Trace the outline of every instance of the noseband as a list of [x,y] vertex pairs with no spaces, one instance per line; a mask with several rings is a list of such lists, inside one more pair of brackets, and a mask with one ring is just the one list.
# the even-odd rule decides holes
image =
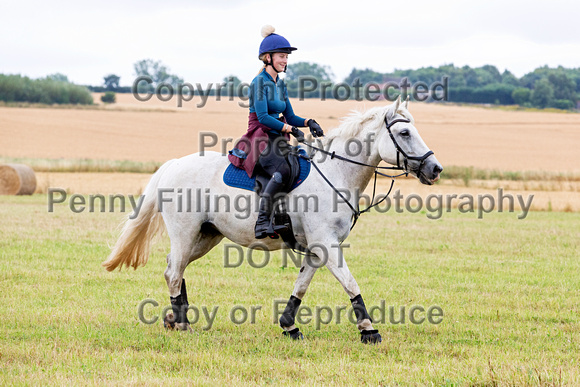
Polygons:
[[[430,150],[422,156],[409,156],[400,146],[397,142],[390,128],[395,124],[401,122],[410,123],[410,120],[401,118],[393,120],[389,123],[387,120],[387,116],[385,116],[385,121],[386,127],[393,142],[395,146],[397,153],[397,167],[407,172],[409,171],[408,166],[408,160],[420,161],[419,167],[417,169],[419,172],[425,161],[429,156],[434,154],[434,152]],[[400,162],[400,155],[404,156],[403,157],[403,167],[401,167]]]

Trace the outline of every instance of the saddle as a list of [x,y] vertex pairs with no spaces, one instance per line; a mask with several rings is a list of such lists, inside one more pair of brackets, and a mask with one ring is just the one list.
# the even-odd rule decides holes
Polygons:
[[[304,252],[305,248],[300,245],[296,240],[293,231],[290,217],[287,212],[285,200],[278,200],[274,206],[268,232],[270,235],[279,235],[289,248]],[[226,185],[256,192],[260,196],[263,190],[270,180],[271,176],[261,173],[261,168],[256,168],[256,174],[250,179],[244,170],[230,164],[226,169],[223,176],[223,180]],[[288,192],[290,192],[303,183],[310,173],[311,164],[310,159],[304,149],[297,147],[292,147],[286,158],[289,164],[291,172],[291,177]],[[277,236],[272,237],[276,240]]]
[[[237,188],[253,191],[260,195],[263,189],[267,184],[270,177],[260,174],[259,168],[256,168],[254,176],[250,178],[244,170],[235,166],[230,163],[223,174],[223,180],[226,185]],[[305,150],[297,147],[292,147],[292,150],[287,154],[287,159],[291,168],[292,182],[288,191],[290,192],[301,184],[309,175],[311,166],[309,158]]]

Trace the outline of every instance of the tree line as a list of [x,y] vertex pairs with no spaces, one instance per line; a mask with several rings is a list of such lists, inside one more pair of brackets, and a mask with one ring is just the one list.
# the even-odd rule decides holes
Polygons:
[[19,75],[8,75],[0,74],[0,101],[9,102],[22,102],[52,104],[93,104],[93,98],[90,92],[86,87],[72,84],[65,75],[57,73],[38,79],[32,79],[28,77]]
[[[353,68],[352,72],[341,82],[352,86],[357,79],[363,84],[371,83],[382,84],[386,82],[399,81],[406,77],[411,84],[422,82],[429,85],[441,81],[444,77],[448,77],[448,100],[452,102],[478,103],[511,105],[515,104],[526,107],[570,109],[576,108],[580,93],[580,68],[572,69],[562,67],[552,68],[546,66],[540,67],[518,78],[508,70],[501,72],[493,65],[486,65],[474,68],[468,66],[458,67],[451,64],[437,67],[425,67],[417,69],[398,70],[388,73],[382,73],[369,69],[359,69]],[[319,82],[331,82],[332,74],[330,68],[313,63],[302,62],[294,64],[288,66],[287,87],[291,96],[297,96],[298,80],[300,76],[308,76],[313,77]],[[321,97],[317,91],[312,91],[310,97]]]
[[[446,76],[448,80],[447,100],[453,102],[511,105],[515,104],[525,107],[575,109],[580,98],[580,68],[551,68],[547,66],[539,67],[519,78],[507,70],[500,72],[493,64],[474,68],[469,66],[457,67],[452,64],[435,67],[426,67],[382,73],[368,68],[364,69],[353,68],[350,74],[340,82],[333,82],[334,75],[330,67],[308,62],[299,62],[288,66],[285,80],[290,97],[296,98],[300,95],[306,98],[332,98],[329,87],[322,96],[320,89],[299,94],[300,78],[305,76],[319,84],[341,85],[343,89],[371,83],[381,85],[387,82],[397,82],[406,78],[411,84],[423,83],[428,85],[440,82]],[[131,86],[127,87],[120,86],[120,77],[111,73],[103,77],[103,84],[96,86],[82,86],[71,83],[65,75],[55,74],[39,79],[32,79],[18,75],[0,75],[0,101],[11,102],[30,102],[55,104],[93,104],[91,92],[109,92],[105,98],[104,102],[114,102],[114,92],[127,93],[133,91]],[[144,76],[151,78],[151,83],[142,82],[137,88],[139,93],[154,92],[159,85],[168,84],[175,88],[184,82],[182,78],[170,72],[169,68],[160,61],[145,59],[134,63],[135,77]],[[242,83],[238,77],[231,75],[224,78],[223,82],[232,85],[218,92],[225,97]],[[209,95],[216,95],[216,90],[211,90]]]
[[[304,76],[313,79],[319,84],[336,85],[340,83],[350,87],[357,82],[364,84],[373,83],[397,82],[405,78],[412,84],[422,82],[428,85],[440,82],[444,77],[448,78],[448,100],[452,102],[511,105],[515,104],[525,107],[575,109],[580,98],[580,68],[573,69],[561,67],[551,68],[547,66],[540,67],[519,78],[506,69],[502,73],[493,64],[473,68],[469,66],[457,67],[452,64],[435,67],[426,67],[382,73],[368,68],[364,69],[353,68],[350,74],[340,82],[333,82],[334,76],[331,67],[308,62],[299,62],[288,66],[285,80],[290,98],[299,97],[299,79]],[[159,61],[147,59],[134,63],[135,76],[148,76],[154,82],[139,84],[138,92],[154,92],[155,88],[162,83],[169,84],[176,88],[178,84],[183,83],[183,78],[170,73],[169,69]],[[132,87],[119,87],[119,77],[111,74],[104,78],[104,85],[99,88],[91,88],[95,91],[108,91],[129,92]],[[236,90],[242,82],[237,76],[231,75],[224,78],[222,82],[231,84],[234,88],[225,88],[219,92],[227,97],[229,90]],[[305,98],[333,98],[330,86],[322,96],[320,89],[301,93]],[[211,90],[208,95],[216,95],[215,90]]]

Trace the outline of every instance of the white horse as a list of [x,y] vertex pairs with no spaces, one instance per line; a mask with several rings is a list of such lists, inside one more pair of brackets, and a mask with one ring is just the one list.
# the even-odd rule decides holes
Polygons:
[[[381,342],[380,334],[373,327],[360,293],[359,287],[337,247],[346,239],[350,231],[353,212],[350,206],[341,199],[337,201],[336,191],[323,179],[322,174],[343,193],[350,192],[348,199],[353,208],[358,208],[357,193],[364,190],[381,160],[393,165],[398,165],[402,156],[405,170],[416,177],[424,184],[433,184],[439,177],[442,167],[419,135],[408,109],[408,99],[402,103],[398,98],[394,104],[353,113],[321,140],[325,149],[367,166],[327,157],[322,162],[313,157],[321,173],[313,169],[307,179],[287,196],[288,201],[301,196],[318,200],[295,200],[296,208],[290,208],[289,212],[296,240],[309,248],[313,256],[303,261],[292,295],[280,320],[284,334],[296,339],[304,338],[294,323],[296,312],[317,268],[324,264],[341,284],[351,300],[363,342]],[[254,228],[258,211],[253,211],[244,218],[230,209],[231,201],[226,200],[243,194],[250,195],[257,204],[259,199],[257,194],[228,186],[223,182],[222,176],[230,161],[224,155],[214,152],[193,154],[166,162],[152,177],[145,190],[141,209],[136,219],[127,219],[120,237],[103,266],[109,271],[124,265],[136,268],[147,263],[151,240],[164,223],[171,243],[165,274],[174,314],[173,321],[166,321],[166,326],[182,330],[191,330],[187,316],[188,303],[183,273],[189,264],[205,255],[224,238],[245,247],[255,247]],[[261,246],[269,251],[286,248],[281,239],[260,239]]]

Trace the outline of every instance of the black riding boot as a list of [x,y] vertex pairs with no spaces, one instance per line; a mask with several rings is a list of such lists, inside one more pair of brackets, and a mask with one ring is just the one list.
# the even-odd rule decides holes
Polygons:
[[268,236],[268,231],[271,221],[271,217],[275,202],[280,197],[282,192],[284,192],[285,185],[282,181],[282,178],[277,171],[269,181],[262,193],[260,203],[259,213],[255,228],[255,239],[262,239]]

